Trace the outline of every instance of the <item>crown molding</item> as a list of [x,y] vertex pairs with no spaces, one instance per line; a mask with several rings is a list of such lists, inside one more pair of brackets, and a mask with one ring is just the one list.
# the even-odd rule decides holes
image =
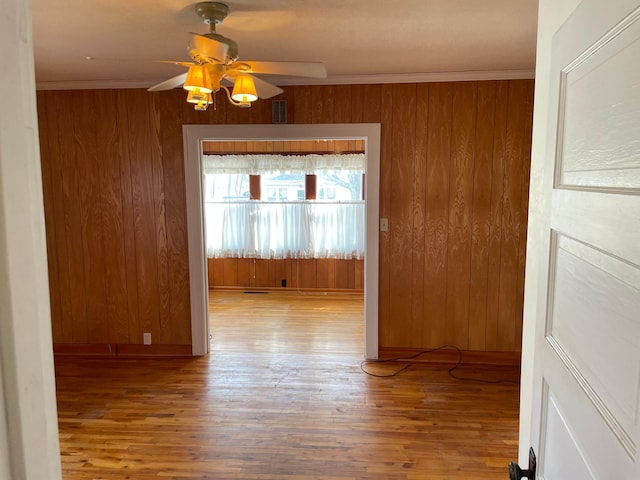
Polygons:
[[[279,86],[308,85],[375,84],[412,83],[420,83],[460,81],[504,80],[527,79],[533,79],[535,75],[535,70],[529,69],[527,70],[473,71],[420,73],[383,74],[361,75],[334,75],[323,79],[311,78],[269,76],[269,82]],[[75,90],[108,89],[148,88],[163,81],[163,79],[150,81],[146,80],[101,80],[36,82],[36,90]]]
[[535,75],[535,70],[474,71],[446,72],[387,74],[357,75],[335,75],[322,79],[281,77],[273,76],[268,79],[279,86],[296,85],[332,85],[355,84],[376,84],[423,83],[461,81],[500,80],[533,79]]

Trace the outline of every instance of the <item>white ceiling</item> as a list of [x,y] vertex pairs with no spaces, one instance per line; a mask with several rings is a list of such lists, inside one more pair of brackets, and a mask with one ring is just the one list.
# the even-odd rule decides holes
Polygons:
[[[317,80],[308,83],[363,83],[415,81],[450,77],[459,78],[532,78],[534,69],[537,14],[537,0],[228,0],[230,14],[216,30],[239,43],[240,60],[293,61],[324,61],[330,78],[321,82]],[[38,88],[147,87],[185,71],[182,67],[156,63],[147,60],[189,60],[186,50],[188,32],[207,33],[209,29],[195,13],[194,2],[187,0],[32,0],[35,71]],[[304,83],[299,79],[272,79],[278,84]],[[99,60],[87,60],[88,55]]]

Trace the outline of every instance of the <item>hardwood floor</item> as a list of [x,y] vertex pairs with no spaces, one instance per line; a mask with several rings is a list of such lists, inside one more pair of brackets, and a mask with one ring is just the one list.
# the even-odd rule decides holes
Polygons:
[[[115,479],[332,479],[508,479],[506,464],[517,457],[518,386],[513,384],[486,384],[452,379],[443,365],[415,365],[393,378],[378,378],[366,375],[360,369],[363,347],[362,296],[350,295],[244,294],[240,292],[214,292],[211,296],[213,347],[209,357],[162,359],[100,359],[69,357],[56,359],[59,419],[64,480]],[[501,378],[518,379],[514,368],[462,367],[457,374],[493,380]],[[392,372],[399,364],[378,364],[367,367],[379,373]]]

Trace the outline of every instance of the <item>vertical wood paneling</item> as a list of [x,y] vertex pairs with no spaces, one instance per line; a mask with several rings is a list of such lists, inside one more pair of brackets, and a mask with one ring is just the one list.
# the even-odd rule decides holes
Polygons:
[[414,180],[412,219],[413,224],[412,251],[412,265],[415,272],[412,276],[411,297],[411,326],[410,335],[412,348],[421,346],[425,326],[424,303],[424,285],[425,253],[424,245],[425,239],[426,191],[427,144],[428,123],[428,104],[429,92],[427,84],[418,84],[417,89],[415,145],[415,158],[413,170],[413,182]]
[[66,225],[67,211],[65,207],[64,178],[67,173],[62,147],[63,138],[59,128],[70,128],[58,120],[58,112],[65,106],[58,92],[52,92],[46,98],[47,126],[49,130],[49,151],[50,157],[42,156],[41,161],[48,160],[51,164],[51,175],[52,197],[44,201],[51,201],[55,226],[51,232],[47,225],[47,237],[53,236],[56,247],[56,253],[58,265],[58,290],[60,294],[60,325],[61,343],[73,343],[72,328],[73,321],[73,311],[71,305],[73,298],[71,288],[71,257],[67,243],[67,229]]
[[351,121],[354,123],[364,123],[364,87],[361,85],[351,85]]
[[311,86],[295,86],[291,88],[291,95],[289,98],[289,104],[288,113],[291,117],[288,123],[305,124],[312,123],[312,111],[313,107],[312,105]]
[[287,280],[285,268],[285,259],[278,259],[274,265],[274,282],[273,287],[281,287],[282,280]]
[[87,306],[87,296],[85,280],[85,262],[90,261],[83,256],[82,209],[78,188],[78,174],[77,155],[74,138],[76,125],[74,111],[81,109],[78,92],[73,92],[67,96],[67,102],[58,109],[58,132],[60,144],[60,158],[62,169],[62,184],[65,240],[67,244],[71,308],[71,343],[88,343]]
[[266,100],[258,101],[253,103],[249,109],[250,117],[250,124],[267,124],[272,123],[272,99],[268,99]]
[[79,199],[81,207],[80,212],[82,248],[82,254],[84,261],[84,276],[86,299],[86,311],[87,337],[88,343],[98,343],[105,338],[109,338],[109,325],[106,321],[106,304],[104,295],[105,285],[102,222],[101,187],[103,175],[101,171],[101,164],[97,158],[96,117],[92,109],[95,105],[92,93],[88,91],[78,91],[79,108],[75,118],[75,144]]
[[484,350],[486,341],[488,264],[491,220],[491,192],[495,103],[495,82],[480,82],[478,86],[477,107],[477,119],[475,133],[475,155],[473,181],[473,189],[471,231],[471,257],[469,303],[469,348],[473,350]]
[[334,100],[333,105],[334,109],[332,123],[347,123],[351,122],[351,113],[352,107],[351,102],[352,98],[351,89],[351,85],[337,85],[333,87],[333,94]]
[[118,123],[112,119],[117,118],[116,98],[108,91],[95,91],[95,101],[102,115],[96,118],[97,124],[96,136],[101,147],[98,151],[98,161],[102,166],[102,192],[101,206],[102,210],[104,261],[105,275],[106,318],[110,319],[109,324],[109,342],[118,343],[129,343],[129,312],[127,300],[127,287],[125,242],[121,180],[121,153],[120,138],[118,134]]
[[429,88],[428,114],[429,122],[427,153],[426,192],[425,251],[424,287],[425,291],[425,314],[429,320],[426,324],[428,326],[423,333],[423,345],[441,345],[447,343],[446,333],[447,329],[446,317],[447,279],[447,257],[449,210],[449,181],[452,120],[452,84],[431,84]]
[[136,256],[136,272],[138,288],[139,310],[139,330],[134,338],[141,338],[144,332],[152,333],[152,338],[158,338],[160,334],[159,323],[159,314],[160,304],[158,282],[158,264],[156,240],[157,228],[156,212],[158,199],[154,198],[154,180],[153,161],[151,153],[152,133],[148,110],[148,97],[142,92],[134,92],[127,96],[129,115],[128,128],[131,133],[129,142],[135,246]]
[[530,177],[530,161],[532,142],[531,134],[533,125],[533,107],[534,85],[532,81],[527,84],[527,91],[524,99],[525,107],[524,111],[525,123],[523,134],[523,146],[522,155],[521,194],[519,244],[518,273],[517,292],[517,306],[515,322],[515,334],[514,336],[515,348],[511,350],[521,350],[522,341],[524,294],[526,251],[526,241],[527,235],[529,199]]
[[[251,112],[252,107],[246,108],[236,107],[234,108],[226,108],[226,113],[225,124],[250,124]],[[197,116],[201,118],[203,117],[197,114],[201,112],[194,112]]]
[[357,262],[353,259],[349,259],[351,260],[346,260],[348,271],[347,270],[348,278],[348,288],[351,289],[355,289],[356,280],[355,277],[355,262]]
[[355,278],[354,289],[360,290],[364,290],[364,261],[360,260],[356,260],[358,261],[354,261],[354,272]]
[[[62,312],[60,288],[60,273],[58,263],[58,253],[56,247],[56,230],[54,197],[56,189],[53,184],[52,159],[57,158],[51,151],[51,145],[45,143],[41,147],[42,182],[43,186],[44,210],[45,222],[47,226],[46,233],[46,241],[50,295],[53,343],[64,343],[64,338],[62,324]],[[37,109],[39,128],[48,131],[50,127],[47,122],[48,113],[47,102],[38,93],[38,109]]]
[[[375,109],[379,116],[381,125],[380,168],[380,187],[379,210],[380,218],[389,218],[389,225],[393,225],[394,219],[390,218],[390,202],[392,186],[391,169],[391,160],[394,156],[393,147],[393,87],[389,85],[384,85],[378,90],[369,89],[371,93],[379,93],[378,101],[381,106]],[[390,303],[391,233],[387,232],[380,232],[379,241],[379,317],[378,321],[379,329],[379,342],[380,346],[393,345],[391,341],[392,324]],[[372,102],[376,101],[375,97],[371,97]]]
[[129,340],[133,343],[141,343],[141,337],[139,328],[140,320],[138,290],[137,264],[136,257],[137,253],[136,248],[134,210],[131,165],[131,155],[129,147],[130,142],[128,100],[126,91],[118,91],[116,95],[117,109],[117,122],[121,141],[119,145],[121,163],[120,167],[121,173],[121,187],[124,233],[125,268],[128,311],[129,315]]
[[209,259],[211,268],[209,272],[209,281],[211,285],[216,286],[221,286],[225,285],[225,269],[224,267],[225,259],[219,258],[215,258],[213,259]]
[[[164,179],[164,191],[168,268],[168,274],[170,283],[169,296],[169,319],[185,319],[190,317],[190,295],[188,257],[183,253],[187,251],[187,234],[185,220],[186,205],[184,175],[184,166],[182,144],[182,112],[174,107],[177,102],[182,102],[183,92],[175,90],[160,96],[160,105],[162,160]],[[178,322],[170,320],[171,342],[175,344],[187,344],[191,342],[191,332],[190,323]]]
[[[381,122],[380,216],[389,219],[391,232],[380,232],[379,283],[379,338],[380,346],[430,348],[449,342],[475,350],[519,350],[520,344],[533,81],[503,81],[407,85],[285,86],[289,123]],[[258,102],[250,109],[240,109],[219,98],[216,108],[195,113],[180,90],[152,94],[137,90],[108,90],[95,92],[42,92],[38,94],[54,339],[58,343],[142,343],[142,332],[151,331],[155,343],[188,344],[191,340],[182,133],[182,124],[270,123],[270,102]],[[209,262],[211,284],[278,288],[285,277],[288,288],[363,288],[362,262],[337,260],[278,260],[228,259]],[[354,149],[358,147],[347,141],[307,143],[219,142],[215,148],[250,151],[314,151],[318,148]]]
[[263,259],[253,259],[253,272],[254,282],[253,286],[260,288],[261,287],[270,287],[269,276],[269,260]]
[[315,284],[316,284],[317,274],[316,262],[315,259],[298,259],[299,271],[299,284],[300,288],[314,288]]
[[317,123],[321,124],[328,123],[333,123],[334,103],[334,86],[311,86],[311,101],[312,105],[311,112],[311,123]]
[[411,297],[413,272],[413,252],[412,243],[413,221],[413,204],[416,114],[416,84],[403,84],[393,86],[393,107],[392,111],[393,121],[392,147],[393,155],[391,159],[390,183],[392,187],[388,193],[390,197],[389,218],[393,219],[390,223],[389,306],[394,326],[390,333],[390,341],[394,344],[411,345]]
[[330,289],[362,290],[364,286],[364,260],[346,259],[255,259],[256,276],[254,281],[254,260],[239,258],[207,258],[208,280],[210,288],[220,287],[257,288],[281,288],[281,283],[283,279],[287,281],[287,288]]
[[222,274],[223,285],[238,285],[238,258],[223,258],[222,261],[223,276]]
[[316,259],[316,281],[315,288],[331,288],[329,281],[329,263],[330,259]]
[[521,81],[512,81],[509,85],[505,155],[504,200],[502,223],[500,278],[499,312],[498,323],[498,350],[509,351],[515,349],[515,324],[518,298],[517,291],[520,221],[520,217],[522,157],[524,145],[524,130],[526,122],[523,114],[526,110],[525,100],[527,91],[527,82]]
[[471,235],[471,220],[473,185],[474,151],[474,142],[476,118],[477,86],[476,82],[462,82],[454,85],[453,98],[453,112],[449,198],[449,221],[447,271],[447,341],[464,349],[468,349],[468,326]]
[[150,96],[150,104],[148,109],[151,139],[150,157],[152,169],[152,176],[153,188],[152,193],[154,201],[155,237],[157,267],[157,277],[159,305],[159,311],[156,341],[162,344],[169,344],[173,343],[170,319],[170,298],[169,275],[168,252],[165,205],[166,205],[164,180],[164,169],[162,161],[161,126],[159,98],[160,93],[156,92]]
[[336,264],[337,260],[335,259],[328,259],[327,262],[327,281],[329,288],[337,288],[336,285]]
[[337,261],[334,263],[335,277],[335,288],[340,289],[348,289],[348,268],[346,262],[342,261]]
[[490,231],[487,282],[487,306],[485,336],[485,348],[492,351],[497,349],[498,343],[498,323],[499,311],[501,246],[502,236],[502,213],[504,205],[504,169],[506,148],[507,115],[509,82],[499,81],[496,86],[495,121],[491,189]]
[[252,285],[252,271],[253,261],[250,259],[244,259],[237,259],[237,272],[238,284],[242,286],[248,286]]

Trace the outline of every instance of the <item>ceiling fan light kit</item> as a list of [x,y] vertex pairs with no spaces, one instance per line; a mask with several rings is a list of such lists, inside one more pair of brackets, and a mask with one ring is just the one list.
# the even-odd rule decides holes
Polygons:
[[[229,14],[229,8],[224,2],[199,2],[195,6],[196,13],[209,27],[211,32],[204,34],[192,33],[186,49],[193,62],[172,61],[171,63],[189,68],[188,72],[167,80],[150,88],[149,91],[169,90],[180,86],[189,91],[187,102],[195,104],[194,109],[201,111],[206,110],[209,104],[213,104],[213,95],[220,90],[224,90],[230,103],[240,107],[250,107],[252,103],[260,98],[267,99],[282,93],[282,89],[254,75],[275,75],[298,76],[313,78],[326,78],[327,74],[324,64],[317,62],[292,62],[238,61],[238,46],[236,42],[217,33],[215,29]],[[234,84],[232,93],[221,81]]]
[[206,68],[202,65],[194,65],[189,67],[186,79],[183,88],[188,91],[207,93],[206,94],[213,92],[210,76]]
[[207,109],[208,105],[213,104],[213,98],[211,93],[198,92],[194,91],[189,91],[187,98],[187,102],[194,104],[194,109],[198,111],[204,111]]
[[253,79],[248,75],[238,75],[234,84],[233,92],[231,96],[234,101],[241,103],[250,103],[256,101],[258,97]]

